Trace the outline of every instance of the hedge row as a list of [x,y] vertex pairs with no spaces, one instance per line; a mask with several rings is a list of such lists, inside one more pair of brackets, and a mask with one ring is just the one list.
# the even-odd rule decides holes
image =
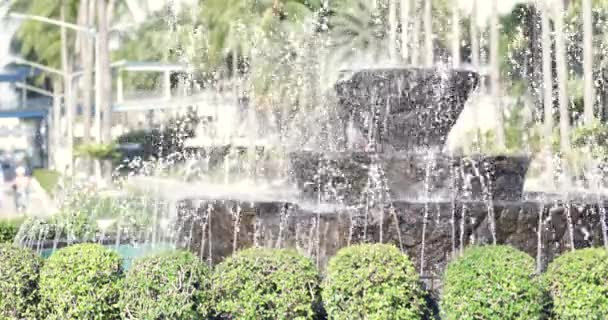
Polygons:
[[19,230],[19,228],[23,221],[23,219],[0,219],[0,243],[12,243]]
[[[343,249],[330,260],[325,278],[321,282],[317,269],[310,260],[292,251],[272,249],[248,249],[235,254],[211,270],[191,253],[176,251],[139,259],[124,275],[119,255],[97,244],[80,244],[59,250],[44,263],[38,256],[29,250],[0,244],[0,319],[270,319],[314,319],[322,317],[321,300],[328,319],[423,319],[426,313],[425,296],[414,268],[408,257],[392,246],[379,244],[358,245]],[[565,254],[554,261],[545,275],[534,275],[534,260],[522,252],[503,246],[472,247],[447,266],[441,303],[442,319],[608,319],[608,252],[604,249],[587,249]]]

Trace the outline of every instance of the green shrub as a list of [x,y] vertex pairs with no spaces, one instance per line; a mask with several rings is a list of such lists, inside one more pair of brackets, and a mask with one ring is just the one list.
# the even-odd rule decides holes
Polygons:
[[42,259],[33,252],[27,249],[20,248],[6,244],[0,244],[0,319],[31,319],[35,318],[35,312],[38,301],[38,287],[39,273],[42,263]]
[[23,219],[13,219],[9,220],[0,220],[0,243],[12,243],[19,230],[19,228],[23,221]]
[[468,248],[463,255],[448,265],[444,278],[441,305],[442,319],[450,320],[471,319],[497,319],[506,320],[517,319],[526,320],[543,318],[546,305],[546,295],[542,287],[540,279],[534,276],[535,267],[534,260],[526,254],[508,246],[484,246]]
[[249,249],[240,252],[228,258],[216,267],[212,279],[212,292],[214,296],[215,310],[219,316],[231,319],[249,319],[254,320],[273,319],[312,319],[314,315],[314,308],[318,300],[318,273],[313,263],[308,259],[293,251],[273,249]]
[[37,180],[43,190],[44,189],[48,194],[52,195],[53,194],[61,176],[59,172],[53,170],[43,169],[34,169],[33,174],[34,178]]
[[41,314],[47,319],[116,319],[120,317],[118,306],[122,272],[120,255],[97,244],[78,244],[59,250],[50,256],[41,271],[40,282]]
[[555,259],[549,266],[544,278],[553,298],[553,312],[557,319],[608,319],[608,252],[603,248],[589,248],[566,253]]
[[424,295],[416,271],[407,256],[403,254],[394,246],[382,244],[363,244],[345,248],[339,251],[329,262],[327,270],[327,276],[323,284],[323,300],[325,308],[330,319],[421,319],[424,313],[425,306]]
[[209,279],[210,273],[207,267],[196,257],[188,252],[173,252],[144,258],[135,261],[126,276],[121,297],[121,308],[126,319],[204,319],[208,316],[210,303],[209,290]]

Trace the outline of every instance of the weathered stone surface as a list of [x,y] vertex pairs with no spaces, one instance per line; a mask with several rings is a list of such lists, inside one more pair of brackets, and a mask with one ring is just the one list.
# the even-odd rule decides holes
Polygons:
[[576,248],[602,245],[606,239],[603,233],[601,215],[597,204],[541,202],[537,201],[503,202],[490,203],[481,201],[413,203],[409,202],[395,202],[391,205],[370,207],[367,211],[363,207],[319,212],[303,209],[292,203],[240,203],[233,201],[212,201],[184,200],[180,211],[183,239],[182,246],[187,247],[211,262],[216,264],[237,249],[253,246],[294,248],[314,259],[322,269],[331,257],[343,246],[363,242],[381,242],[394,244],[413,259],[420,272],[425,276],[439,280],[448,261],[466,245],[497,243],[511,245],[530,254],[543,267],[560,253]]
[[452,198],[474,200],[492,199],[497,200],[517,200],[521,199],[525,178],[531,158],[524,156],[515,157],[497,156],[450,156],[443,154],[406,152],[390,153],[342,152],[331,153],[313,152],[295,152],[290,154],[290,171],[293,182],[301,191],[303,199],[316,199],[320,197],[323,201],[356,204],[362,201],[371,192],[384,192],[388,198],[399,201],[430,198],[447,200]]
[[[356,71],[348,78],[335,84],[341,109],[340,116],[342,120],[351,119],[356,129],[365,137],[372,137],[377,152],[384,149],[411,150],[416,147],[428,147],[443,146],[447,136],[463,109],[470,92],[477,87],[479,80],[478,74],[469,71],[414,68],[397,68],[393,69],[372,69]],[[352,140],[346,144],[353,144]]]

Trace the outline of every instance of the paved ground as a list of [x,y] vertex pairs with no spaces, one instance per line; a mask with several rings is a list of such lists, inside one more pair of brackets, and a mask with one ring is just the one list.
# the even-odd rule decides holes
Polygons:
[[15,206],[14,195],[12,190],[9,184],[3,185],[0,184],[0,218],[23,216],[23,215],[44,216],[51,214],[54,209],[53,201],[35,179],[30,180],[30,193],[28,206],[25,213],[18,213]]

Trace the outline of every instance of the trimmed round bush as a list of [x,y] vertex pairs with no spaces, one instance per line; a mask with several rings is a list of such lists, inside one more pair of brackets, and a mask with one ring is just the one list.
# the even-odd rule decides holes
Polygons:
[[42,259],[30,250],[6,244],[0,244],[0,319],[31,319],[35,318],[35,313],[38,300],[38,286],[39,274],[42,263]]
[[553,312],[556,319],[608,319],[608,251],[604,248],[589,248],[563,254],[557,258],[549,265],[544,278],[553,300]]
[[444,278],[441,305],[442,319],[450,320],[471,319],[498,319],[505,320],[516,319],[527,320],[543,318],[546,305],[546,296],[540,279],[534,276],[535,268],[534,260],[527,254],[508,246],[482,246],[467,249],[462,256],[448,264]]
[[294,251],[279,249],[255,249],[242,250],[218,265],[214,271],[212,279],[212,292],[214,296],[214,304],[217,316],[230,319],[270,320],[279,319],[312,319],[315,314],[314,310],[318,300],[318,289],[319,277],[315,266],[310,260]]
[[209,296],[210,272],[207,266],[189,252],[171,252],[154,256],[146,257],[135,261],[127,273],[122,292],[120,305],[125,319],[173,319],[177,320],[186,319],[204,319],[208,316],[210,301]]
[[57,251],[49,258],[41,270],[40,281],[40,310],[42,318],[47,319],[120,319],[120,312],[118,306],[120,292],[122,271],[120,255],[98,244],[78,244]]
[[361,244],[342,249],[329,261],[326,278],[323,284],[322,297],[328,317],[335,320],[348,319],[397,319],[401,320],[416,319],[421,319],[425,310],[425,298],[415,269],[409,258],[392,245],[380,244]]

